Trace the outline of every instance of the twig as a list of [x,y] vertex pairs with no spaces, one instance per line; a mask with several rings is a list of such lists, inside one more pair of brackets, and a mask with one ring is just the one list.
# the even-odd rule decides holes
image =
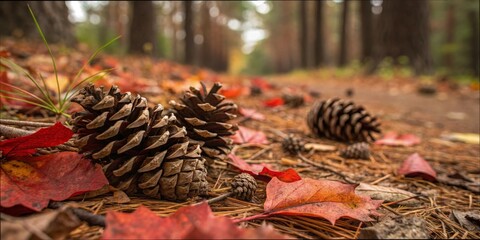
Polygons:
[[37,237],[42,240],[52,240],[52,238],[42,231],[35,226],[30,223],[26,221],[22,221],[22,219],[18,218],[2,213],[0,213],[0,219],[7,221],[13,222],[17,222],[23,226],[26,229],[31,232]]
[[330,172],[339,176],[348,183],[352,184],[356,184],[357,182],[349,178],[343,174],[338,172],[335,170],[327,166],[322,165],[318,163],[312,161],[303,156],[301,153],[298,153],[298,155],[303,161],[312,165],[320,169]]
[[37,122],[18,120],[4,119],[0,119],[0,124],[9,125],[25,126],[38,127],[49,127],[54,125],[54,123]]
[[223,194],[213,198],[207,200],[206,202],[209,204],[215,203],[216,202],[221,201],[227,198],[232,195],[233,195],[233,192],[229,192],[224,194]]
[[[104,215],[100,215],[94,214],[86,210],[79,208],[74,208],[72,207],[71,209],[74,214],[81,220],[86,222],[91,226],[98,226],[105,227],[105,217]],[[65,203],[57,202],[50,202],[49,207],[53,209],[56,209],[61,207],[66,204]]]

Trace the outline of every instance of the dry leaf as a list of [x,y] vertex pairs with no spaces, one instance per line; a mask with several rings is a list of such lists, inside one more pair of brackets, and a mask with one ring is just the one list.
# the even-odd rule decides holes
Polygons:
[[480,135],[475,133],[452,133],[450,134],[442,135],[442,138],[446,139],[453,142],[461,142],[471,144],[480,144]]
[[309,150],[322,151],[335,151],[337,149],[336,146],[330,145],[321,144],[313,143],[308,143],[304,145],[305,149]]
[[418,153],[416,153],[411,155],[404,161],[402,165],[398,170],[398,174],[403,175],[407,177],[415,177],[419,176],[426,180],[431,181],[436,181],[436,173],[426,160],[421,157]]
[[240,144],[249,143],[263,144],[267,144],[269,143],[264,132],[258,131],[248,128],[241,126],[239,126],[239,130],[232,136],[231,137],[234,143]]
[[381,145],[398,146],[412,146],[420,143],[422,141],[418,137],[412,134],[407,134],[399,135],[395,132],[389,132],[384,135],[383,138],[379,139],[380,140],[375,141],[375,144]]
[[[401,189],[390,187],[381,186],[364,183],[360,183],[358,187],[354,190],[357,194],[370,196],[372,199],[379,200],[383,200],[386,202],[395,202],[417,196],[410,192]],[[398,204],[402,205],[409,206],[414,206],[419,205],[420,201],[416,199],[408,199],[410,200],[403,201]]]

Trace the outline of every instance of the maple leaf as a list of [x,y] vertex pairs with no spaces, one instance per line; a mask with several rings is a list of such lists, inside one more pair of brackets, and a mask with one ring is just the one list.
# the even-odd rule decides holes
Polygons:
[[158,217],[154,212],[143,206],[136,209],[133,213],[107,212],[106,221],[106,226],[102,239],[207,239],[286,239],[290,237],[279,233],[269,226],[264,226],[255,229],[249,228],[239,228],[231,219],[221,216],[214,216],[208,204],[206,202],[197,205],[182,207],[168,217]]
[[76,152],[63,152],[52,154],[33,157],[28,155],[35,152],[35,148],[44,147],[52,147],[65,142],[70,139],[72,135],[72,131],[64,126],[60,123],[56,123],[54,126],[42,129],[30,135],[22,137],[7,140],[0,142],[0,151],[2,151],[3,157],[0,167],[0,180],[2,187],[0,193],[0,205],[4,208],[10,208],[19,205],[35,211],[39,211],[48,205],[49,200],[62,201],[74,195],[93,190],[99,189],[108,182],[100,166],[94,164]]
[[267,197],[264,206],[265,215],[277,215],[275,214],[288,215],[322,217],[334,224],[340,217],[348,217],[365,222],[374,220],[370,216],[376,216],[380,215],[376,210],[384,200],[373,200],[369,197],[355,194],[355,189],[357,185],[345,184],[337,181],[323,180],[317,180],[309,178],[304,178],[298,181],[286,183],[274,178],[267,184],[266,191]]
[[241,126],[239,126],[239,130],[232,136],[231,137],[234,143],[241,144],[247,143],[260,144],[267,144],[269,143],[266,137],[265,133]]
[[261,121],[265,120],[265,116],[261,113],[254,109],[244,108],[240,108],[239,111],[239,113],[246,117],[256,120]]
[[389,132],[384,135],[383,138],[379,139],[380,140],[375,141],[375,144],[381,145],[398,146],[412,146],[420,143],[422,141],[418,137],[412,134],[407,134],[399,135],[395,132]]
[[436,181],[436,173],[426,160],[421,157],[418,153],[413,153],[415,154],[410,155],[403,163],[401,167],[398,170],[398,174],[404,175],[408,177],[414,177],[419,176],[424,179],[430,181]]
[[287,182],[292,182],[296,181],[301,180],[301,178],[296,171],[290,168],[286,170],[282,171],[278,171],[270,170],[269,167],[264,164],[255,164],[251,165],[249,164],[239,157],[233,154],[229,154],[228,156],[232,161],[232,165],[236,167],[241,171],[249,174],[260,180],[268,182],[275,177],[282,181]]
[[264,106],[269,107],[275,107],[284,105],[284,101],[283,98],[279,97],[275,97],[277,98],[272,98],[265,101],[264,102]]

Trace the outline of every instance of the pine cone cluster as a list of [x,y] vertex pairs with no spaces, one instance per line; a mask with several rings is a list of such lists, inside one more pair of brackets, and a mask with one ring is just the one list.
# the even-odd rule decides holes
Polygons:
[[305,147],[305,143],[302,139],[297,137],[292,134],[290,134],[285,138],[283,139],[282,144],[282,148],[289,153],[293,155],[297,154],[297,153],[306,151]]
[[344,158],[359,159],[369,159],[370,157],[370,148],[367,142],[360,142],[348,146],[347,148],[340,150],[340,156]]
[[330,139],[349,142],[364,141],[371,141],[375,140],[374,133],[380,133],[380,124],[376,117],[372,117],[362,106],[355,105],[352,101],[343,100],[336,98],[316,102],[309,112],[307,118],[307,123],[311,131],[319,137],[325,137]]
[[244,173],[242,173],[237,175],[232,179],[231,186],[234,197],[238,199],[247,201],[251,201],[256,191],[257,185],[256,181],[250,174]]
[[174,115],[162,115],[163,107],[159,105],[152,109],[147,107],[147,100],[139,95],[134,97],[129,93],[121,93],[117,87],[113,87],[105,93],[103,87],[97,88],[90,84],[81,90],[72,100],[83,107],[84,111],[75,113],[73,117],[73,130],[77,135],[77,144],[80,153],[102,165],[110,184],[128,193],[141,193],[156,198],[177,201],[181,201],[207,192],[208,184],[206,180],[206,174],[205,159],[201,157],[200,146],[188,140],[186,129],[176,125],[177,121]]
[[208,93],[205,86],[202,82],[202,91],[192,87],[184,95],[180,100],[180,103],[172,100],[170,103],[174,109],[174,113],[178,120],[180,125],[186,127],[188,137],[195,143],[199,144],[202,150],[202,154],[207,160],[207,164],[211,165],[215,159],[223,160],[231,150],[232,146],[232,141],[229,136],[234,135],[236,130],[238,130],[238,126],[235,124],[226,123],[237,116],[233,113],[237,111],[237,106],[233,103],[228,101],[224,101],[225,97],[218,92],[222,86],[220,83],[215,83]]

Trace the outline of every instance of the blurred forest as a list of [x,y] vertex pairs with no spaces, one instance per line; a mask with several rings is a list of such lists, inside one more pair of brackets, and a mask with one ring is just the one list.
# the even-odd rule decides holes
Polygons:
[[82,44],[94,49],[118,35],[123,37],[108,48],[107,52],[114,54],[142,54],[233,74],[271,74],[322,68],[352,68],[369,74],[390,69],[395,66],[412,75],[464,76],[479,78],[479,8],[477,0],[448,1],[422,0],[410,1],[390,1],[374,0],[369,1],[337,0],[322,1],[102,1],[0,2],[0,36],[39,38],[25,4],[31,5],[50,43],[61,43],[71,46]]

